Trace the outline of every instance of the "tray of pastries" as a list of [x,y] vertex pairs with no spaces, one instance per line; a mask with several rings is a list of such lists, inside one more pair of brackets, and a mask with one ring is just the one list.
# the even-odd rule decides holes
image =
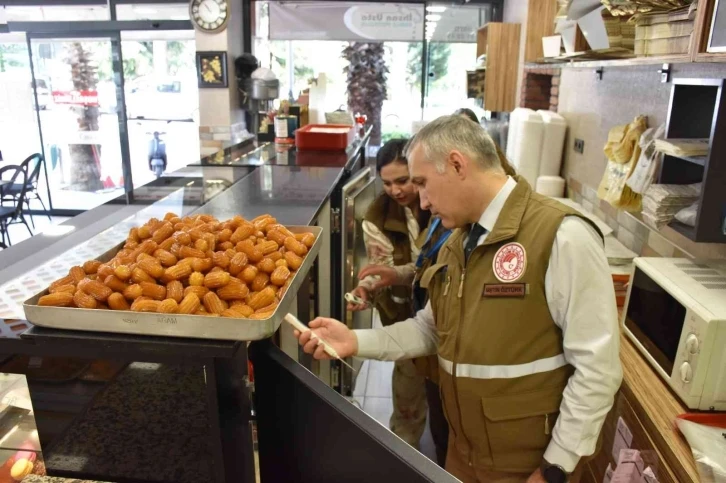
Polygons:
[[24,308],[27,319],[39,327],[145,335],[247,341],[271,337],[279,326],[320,249],[321,227],[282,226],[270,214],[247,220],[239,216],[222,222],[207,214],[181,218],[170,212],[163,220],[152,219],[143,225],[131,229],[127,239],[98,258],[71,268],[67,276],[55,281],[45,290],[25,301]]

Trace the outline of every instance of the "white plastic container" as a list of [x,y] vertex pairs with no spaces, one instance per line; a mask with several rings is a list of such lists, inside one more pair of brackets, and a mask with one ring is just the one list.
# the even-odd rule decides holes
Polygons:
[[540,176],[537,180],[536,191],[537,193],[554,198],[562,198],[565,193],[565,180],[558,176]]
[[530,109],[522,108],[516,108],[510,118],[510,126],[507,147],[507,156],[514,166],[518,174],[525,178],[531,186],[535,188],[540,169],[541,149],[544,132],[544,124],[540,114]]
[[542,117],[544,131],[542,143],[539,176],[559,176],[561,167],[565,139],[567,128],[566,120],[560,115],[554,112],[545,110],[541,110],[537,113]]

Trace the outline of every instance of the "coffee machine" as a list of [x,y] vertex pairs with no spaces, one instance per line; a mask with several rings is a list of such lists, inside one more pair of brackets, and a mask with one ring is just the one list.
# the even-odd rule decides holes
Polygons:
[[[256,135],[260,135],[260,125],[273,108],[273,101],[279,97],[279,81],[271,75],[271,71],[259,67],[259,62],[252,54],[246,53],[234,60],[239,93],[239,103],[241,108],[248,112],[246,118],[248,129]],[[262,136],[267,140],[267,135],[271,136],[269,140],[274,139],[274,129],[271,125],[266,136]]]

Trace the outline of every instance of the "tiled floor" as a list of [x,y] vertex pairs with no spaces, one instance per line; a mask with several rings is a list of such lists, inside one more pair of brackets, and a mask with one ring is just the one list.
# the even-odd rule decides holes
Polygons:
[[[53,217],[49,220],[48,216],[40,215],[33,215],[33,220],[35,223],[35,228],[33,228],[30,217],[26,215],[26,219],[34,235],[38,234],[52,226],[54,226],[69,219],[65,217]],[[14,224],[9,227],[9,233],[12,244],[15,245],[31,237],[31,236],[26,227],[21,224]]]
[[[390,417],[393,411],[391,383],[393,366],[393,362],[368,360],[364,362],[357,377],[353,394],[353,403],[362,408],[368,414],[388,429]],[[429,428],[427,423],[420,445],[420,452],[435,461],[435,449]],[[378,317],[374,315],[374,326],[381,326]]]

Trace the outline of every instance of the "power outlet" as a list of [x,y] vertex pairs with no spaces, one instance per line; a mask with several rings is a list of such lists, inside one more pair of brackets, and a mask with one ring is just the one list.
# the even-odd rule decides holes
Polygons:
[[575,139],[574,142],[574,150],[579,153],[582,154],[584,153],[584,140],[579,139]]

